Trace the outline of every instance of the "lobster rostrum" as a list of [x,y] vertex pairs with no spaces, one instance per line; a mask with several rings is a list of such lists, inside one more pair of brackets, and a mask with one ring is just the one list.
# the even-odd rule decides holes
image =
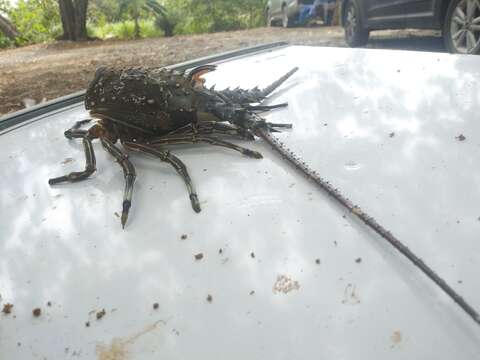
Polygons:
[[[169,145],[190,143],[205,143],[232,149],[252,158],[263,158],[260,153],[229,142],[225,138],[253,140],[258,131],[273,132],[280,128],[290,128],[291,124],[275,124],[264,121],[257,113],[288,105],[286,103],[272,106],[254,105],[260,103],[295,72],[299,69],[293,69],[264,89],[255,88],[248,90],[238,89],[217,91],[213,88],[207,89],[204,85],[203,75],[216,69],[216,65],[203,65],[195,68],[188,73],[162,68],[132,68],[122,69],[102,67],[97,69],[95,75],[86,92],[85,107],[96,121],[94,125],[87,129],[82,129],[83,125],[89,123],[92,119],[78,121],[63,134],[69,139],[77,138],[82,139],[86,158],[85,170],[50,179],[48,184],[53,185],[64,182],[74,182],[84,180],[96,171],[96,160],[91,140],[100,139],[104,149],[112,155],[121,166],[124,172],[125,186],[121,220],[122,227],[125,227],[132,202],[133,187],[136,177],[135,167],[129,159],[126,152],[135,151],[148,154],[170,164],[184,180],[188,191],[192,207],[197,213],[201,210],[199,200],[185,164],[167,149]],[[123,149],[117,146],[117,142],[121,143]]]

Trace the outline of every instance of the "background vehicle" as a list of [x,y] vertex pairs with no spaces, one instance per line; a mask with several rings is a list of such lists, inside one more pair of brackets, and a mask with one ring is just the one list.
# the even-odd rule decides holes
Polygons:
[[320,17],[326,25],[331,25],[336,4],[335,0],[269,0],[266,9],[267,26],[281,24],[284,28],[304,23],[311,18]]
[[373,30],[413,28],[426,29],[437,29],[442,30],[445,45],[448,51],[455,53],[465,53],[478,54],[480,50],[480,2],[476,0],[404,0],[397,1],[388,0],[341,0],[341,21],[345,31],[345,37],[348,44],[353,47],[365,45],[369,37],[369,32]]

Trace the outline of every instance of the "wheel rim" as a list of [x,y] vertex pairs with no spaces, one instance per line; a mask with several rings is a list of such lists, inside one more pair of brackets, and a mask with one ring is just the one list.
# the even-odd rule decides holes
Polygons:
[[351,3],[347,10],[346,19],[346,23],[345,30],[347,38],[349,39],[353,38],[357,24],[357,20],[356,16],[355,7]]
[[450,30],[451,41],[456,52],[461,53],[472,53],[479,47],[480,43],[480,0],[461,0],[457,5],[451,17]]
[[283,27],[288,27],[289,19],[288,21],[288,16],[285,6],[282,11],[282,21]]

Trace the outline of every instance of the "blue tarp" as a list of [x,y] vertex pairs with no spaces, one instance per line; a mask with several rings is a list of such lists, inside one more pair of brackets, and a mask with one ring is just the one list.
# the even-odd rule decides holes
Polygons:
[[298,22],[299,24],[303,24],[308,20],[315,17],[316,16],[316,12],[315,7],[316,9],[316,5],[315,3],[312,5],[304,5],[299,13]]
[[335,1],[333,0],[316,0],[313,4],[309,5],[305,4],[302,5],[298,16],[297,23],[301,25],[305,23],[310,19],[317,17],[316,10],[319,6],[323,6],[324,12],[323,17],[324,15],[324,22],[326,21],[328,16],[327,11],[327,4],[328,4]]

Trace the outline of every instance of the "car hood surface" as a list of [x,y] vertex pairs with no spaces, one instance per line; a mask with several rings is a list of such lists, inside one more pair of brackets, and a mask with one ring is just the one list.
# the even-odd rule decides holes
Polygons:
[[[474,359],[480,352],[480,329],[458,306],[395,250],[296,171],[262,141],[238,143],[261,152],[265,158],[256,161],[224,148],[201,145],[172,147],[170,151],[184,161],[197,188],[203,212],[193,213],[183,182],[171,167],[154,159],[131,154],[138,174],[129,221],[123,231],[119,221],[124,183],[121,169],[96,141],[97,172],[86,182],[49,187],[48,178],[85,168],[82,142],[65,140],[63,131],[88,115],[80,103],[6,131],[0,137],[0,304],[14,304],[10,314],[0,314],[0,350],[2,359],[56,359],[73,357],[92,359]],[[343,193],[404,242],[475,307],[480,309],[480,163],[480,57],[394,51],[299,47],[288,47],[220,63],[217,71],[206,76],[208,87],[264,87],[297,65],[300,69],[270,97],[268,104],[288,102],[289,106],[264,116],[271,122],[293,123],[293,129],[275,135]],[[33,316],[34,308],[41,308],[40,317]]]

